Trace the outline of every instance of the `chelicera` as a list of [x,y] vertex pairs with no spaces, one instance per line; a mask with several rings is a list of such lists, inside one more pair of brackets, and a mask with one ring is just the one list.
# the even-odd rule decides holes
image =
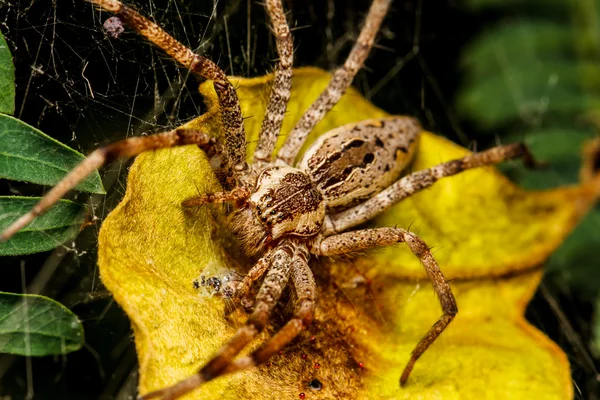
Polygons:
[[[400,177],[415,153],[421,129],[419,122],[411,117],[399,116],[368,120],[339,127],[323,135],[299,158],[298,152],[311,130],[340,99],[365,61],[392,0],[374,0],[369,10],[362,30],[344,65],[334,71],[328,86],[297,122],[281,149],[275,154],[275,143],[285,117],[292,81],[293,41],[280,0],[265,0],[265,7],[273,28],[279,56],[267,107],[252,165],[246,163],[246,138],[239,101],[235,90],[223,71],[213,62],[192,52],[152,22],[117,0],[88,0],[100,8],[113,13],[121,21],[170,55],[193,74],[213,81],[220,106],[222,138],[218,140],[198,130],[180,129],[148,136],[131,138],[97,149],[59,183],[30,211],[5,230],[0,239],[7,240],[52,205],[93,171],[108,161],[119,157],[134,156],[146,151],[185,145],[195,145],[221,160],[219,171],[225,191],[185,201],[181,207],[195,207],[211,203],[229,202],[238,207],[229,215],[230,227],[237,237],[244,252],[256,262],[237,287],[233,296],[244,304],[254,306],[247,321],[204,367],[192,376],[169,387],[145,394],[141,398],[176,398],[217,377],[263,363],[289,343],[312,322],[318,290],[309,264],[311,256],[332,256],[405,242],[422,263],[441,304],[443,314],[416,345],[400,378],[401,386],[406,383],[417,360],[453,320],[457,312],[457,306],[451,289],[425,242],[413,233],[401,228],[389,227],[355,230],[348,230],[368,221],[402,199],[430,186],[439,179],[469,169],[522,156],[527,163],[534,163],[526,148],[520,144],[501,146]],[[287,323],[259,348],[247,356],[235,358],[268,324],[272,312],[289,281],[296,294],[294,313]],[[255,298],[249,294],[253,283],[263,280]]]

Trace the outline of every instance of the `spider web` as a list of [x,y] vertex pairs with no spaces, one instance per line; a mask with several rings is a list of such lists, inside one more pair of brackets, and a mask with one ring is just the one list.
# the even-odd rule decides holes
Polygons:
[[[202,99],[196,91],[197,82],[175,66],[169,58],[127,30],[114,40],[108,37],[102,24],[109,15],[96,11],[84,1],[39,2],[26,3],[10,0],[0,4],[0,26],[13,52],[17,76],[16,116],[85,154],[99,146],[128,136],[163,131],[203,113]],[[32,256],[8,258],[0,291],[40,293],[54,298],[76,312],[85,325],[86,349],[57,358],[28,359],[2,355],[0,359],[1,394],[10,394],[14,397],[59,398],[122,398],[135,395],[137,362],[127,319],[102,286],[97,276],[95,245],[100,222],[124,194],[126,162],[116,162],[102,171],[109,196],[90,199],[97,222],[72,243],[68,243],[51,252]],[[478,32],[485,21],[477,21],[451,2],[431,4],[413,0],[395,3],[382,29],[378,46],[353,84],[377,105],[391,113],[416,115],[430,131],[441,132],[467,147],[472,142],[471,127],[458,119],[452,107],[460,76],[456,65],[460,49],[468,39]],[[186,45],[217,62],[229,75],[258,76],[272,70],[276,52],[262,6],[249,0],[191,2],[152,0],[130,4],[157,22]],[[364,14],[370,4],[369,0],[312,2],[301,0],[283,1],[293,23],[296,66],[317,66],[329,70],[342,63],[357,35]],[[563,335],[564,322],[556,322],[542,297],[535,302],[534,318],[544,331],[549,323],[558,326],[557,336]],[[1,182],[2,194],[40,195],[44,188],[12,182]],[[86,196],[74,194],[78,201],[87,201]]]

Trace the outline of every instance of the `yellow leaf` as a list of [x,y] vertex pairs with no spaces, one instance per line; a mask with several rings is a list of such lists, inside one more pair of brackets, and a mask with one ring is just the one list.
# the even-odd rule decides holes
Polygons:
[[[435,249],[434,254],[452,286],[460,309],[457,318],[417,363],[406,387],[398,387],[398,378],[414,346],[441,314],[440,307],[418,261],[402,245],[374,251],[355,258],[312,260],[319,287],[319,301],[314,325],[266,365],[214,380],[185,397],[191,399],[296,399],[303,392],[307,399],[355,398],[360,399],[564,399],[573,397],[568,361],[562,350],[524,320],[524,309],[540,281],[542,264],[594,202],[600,186],[595,178],[581,185],[542,192],[526,192],[511,183],[492,168],[481,168],[439,181],[432,188],[402,202],[376,220],[376,225],[410,227]],[[167,386],[190,375],[207,362],[245,320],[244,313],[223,298],[206,296],[192,287],[197,276],[243,274],[251,265],[241,256],[231,235],[223,228],[223,216],[218,206],[184,210],[182,200],[220,189],[203,152],[192,146],[142,154],[131,167],[125,198],[103,223],[100,235],[99,263],[102,280],[132,321],[140,365],[140,394]],[[252,79],[232,78],[241,100],[251,154],[264,112],[271,76]],[[309,68],[295,70],[292,95],[281,139],[327,83],[329,74]],[[387,115],[351,89],[312,133],[307,146],[321,133],[348,122]],[[417,170],[466,154],[467,150],[425,131],[412,170]],[[187,125],[217,134],[215,94],[209,82],[200,86],[210,110]],[[252,345],[256,346],[283,323],[292,311],[285,301],[275,312],[273,326]],[[306,384],[316,378],[324,385],[321,391],[312,391]]]

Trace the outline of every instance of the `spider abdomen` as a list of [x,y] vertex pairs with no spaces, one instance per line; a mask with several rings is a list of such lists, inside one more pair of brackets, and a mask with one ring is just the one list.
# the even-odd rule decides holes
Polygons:
[[391,117],[380,119],[375,119],[352,123],[333,129],[322,136],[310,147],[300,163],[299,168],[308,174],[325,200],[327,208],[337,210],[347,208],[376,194],[397,180],[403,170],[413,157],[421,127],[418,121],[409,117]]

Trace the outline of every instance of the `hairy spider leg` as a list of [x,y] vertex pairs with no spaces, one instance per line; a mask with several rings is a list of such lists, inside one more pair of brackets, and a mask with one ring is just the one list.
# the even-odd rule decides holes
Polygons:
[[361,31],[357,40],[343,66],[335,70],[328,85],[316,100],[302,116],[290,133],[277,155],[277,159],[293,166],[294,162],[308,135],[316,125],[333,107],[340,99],[352,82],[356,74],[362,67],[373,45],[377,33],[390,5],[391,0],[374,0],[366,17],[364,26]]
[[270,162],[277,138],[280,132],[290,97],[292,81],[293,53],[293,38],[280,0],[267,0],[265,6],[271,22],[279,58],[275,71],[266,112],[261,126],[258,143],[254,155],[253,167],[256,172]]
[[521,143],[516,143],[492,148],[483,152],[471,154],[462,158],[445,162],[430,168],[412,173],[400,179],[390,186],[361,204],[344,211],[331,215],[326,216],[322,233],[326,236],[343,231],[368,221],[400,201],[432,185],[441,178],[455,175],[466,170],[487,165],[491,165],[515,158],[522,158],[526,166],[531,167],[538,165],[525,145]]
[[257,261],[244,277],[238,286],[235,295],[240,301],[243,307],[248,308],[253,307],[254,299],[250,297],[250,290],[253,284],[259,280],[265,273],[267,271],[270,264],[270,260],[263,257]]
[[[297,297],[295,301],[295,309],[293,317],[267,341],[249,355],[233,361],[219,373],[211,378],[212,379],[262,364],[276,354],[290,342],[307,327],[311,324],[314,314],[316,303],[316,283],[312,272],[308,264],[308,253],[305,248],[304,251],[296,253],[292,262],[291,269],[291,277]],[[197,380],[197,378],[190,378],[199,384],[204,383]],[[147,399],[149,395],[147,395],[142,398]],[[169,399],[169,397],[163,397],[163,399]]]
[[261,364],[269,359],[276,354],[289,343],[299,334],[310,325],[313,319],[316,303],[316,283],[307,259],[297,258],[292,266],[291,277],[297,297],[294,304],[294,314],[288,322],[267,341],[247,357],[242,357],[236,360],[222,372],[222,375],[234,372]]
[[222,203],[226,202],[231,203],[235,203],[246,200],[251,194],[251,190],[246,187],[236,187],[230,191],[207,193],[200,196],[188,199],[181,203],[183,207],[195,207],[202,206],[209,203]]
[[225,73],[213,62],[207,58],[196,54],[174,38],[156,24],[133,9],[116,0],[87,0],[102,9],[113,13],[139,34],[154,44],[194,74],[213,81],[214,88],[217,94],[220,107],[220,114],[225,143],[224,152],[226,163],[225,167],[230,170],[239,184],[244,181],[240,179],[248,168],[246,161],[246,138],[240,104],[235,89],[228,79]]
[[425,242],[413,233],[400,228],[374,228],[343,233],[327,237],[315,243],[311,251],[318,255],[329,256],[364,250],[375,247],[387,246],[403,242],[407,244],[414,255],[420,259],[432,284],[441,306],[443,314],[418,343],[412,352],[411,357],[405,367],[400,379],[400,385],[404,384],[408,378],[417,360],[440,335],[454,318],[458,310],[453,293],[438,265]]
[[[258,175],[261,169],[265,167],[271,160],[277,138],[282,126],[291,92],[293,59],[293,40],[282,5],[280,0],[267,0],[265,7],[270,18],[279,56],[279,61],[276,67],[265,114],[261,126],[258,143],[254,153],[252,168],[254,176]],[[184,206],[198,206],[208,203],[235,202],[243,198],[238,197],[242,192],[234,190],[230,192],[207,194],[196,199],[191,199],[183,203]]]
[[209,156],[218,151],[218,145],[216,139],[201,131],[186,129],[176,129],[171,131],[147,136],[128,138],[100,148],[94,151],[73,169],[60,181],[28,212],[22,216],[3,231],[0,235],[0,242],[5,241],[32,222],[35,218],[45,212],[68,192],[92,173],[106,163],[119,158],[135,156],[147,151],[193,144],[197,145],[206,152]]
[[[271,22],[279,57],[279,61],[276,67],[265,114],[261,126],[258,143],[254,153],[252,168],[256,176],[271,160],[271,156],[284,119],[291,92],[293,59],[293,38],[280,0],[267,0],[265,6]],[[251,194],[246,188],[235,188],[231,191],[206,194],[197,198],[186,200],[182,205],[186,207],[199,206],[209,203],[236,202],[247,199]],[[252,282],[243,281],[247,284]]]
[[232,361],[264,328],[269,321],[270,315],[282,294],[288,282],[297,247],[292,241],[285,241],[263,257],[271,257],[271,264],[257,295],[254,309],[244,325],[238,329],[232,338],[216,352],[212,359],[194,375],[179,382],[172,386],[148,393],[142,396],[141,399],[147,399],[159,397],[163,399],[174,399],[221,375],[224,370],[230,365]]

